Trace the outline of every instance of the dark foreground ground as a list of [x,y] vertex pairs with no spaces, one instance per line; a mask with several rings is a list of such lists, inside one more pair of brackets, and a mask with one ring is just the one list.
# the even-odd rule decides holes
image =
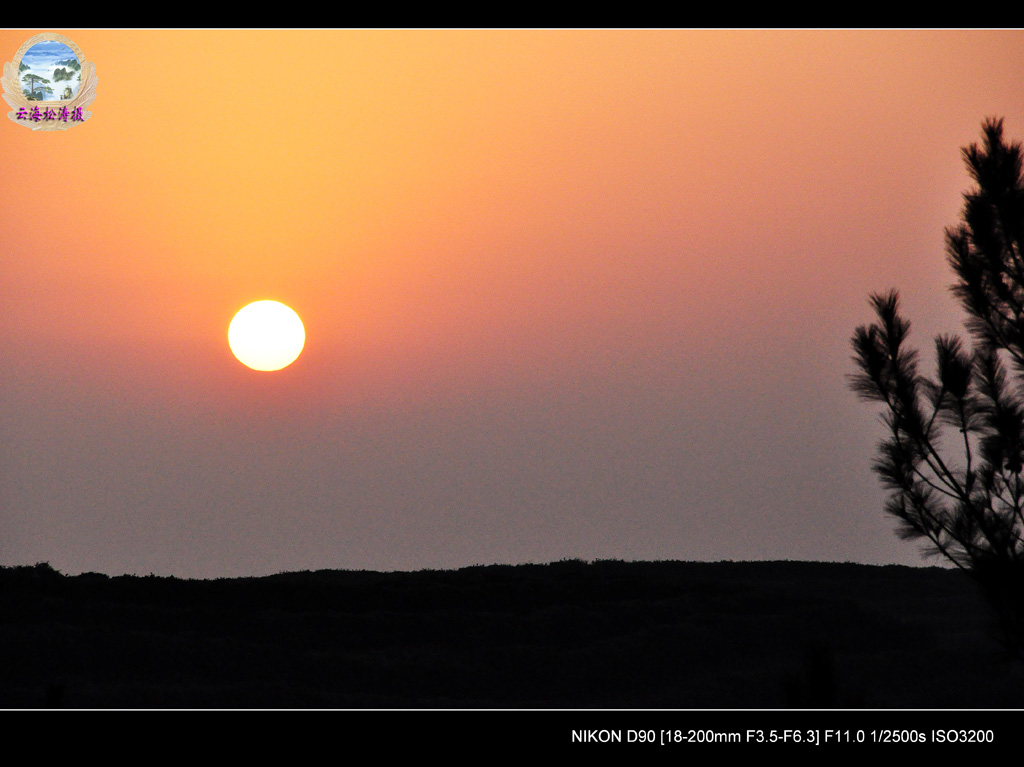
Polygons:
[[946,570],[799,562],[721,563],[565,561],[548,565],[493,566],[409,573],[329,571],[290,573],[260,578],[195,581],[156,577],[64,576],[45,565],[0,569],[0,708],[159,708],[1024,708],[1024,663],[1007,659],[989,622],[989,612],[964,575]]

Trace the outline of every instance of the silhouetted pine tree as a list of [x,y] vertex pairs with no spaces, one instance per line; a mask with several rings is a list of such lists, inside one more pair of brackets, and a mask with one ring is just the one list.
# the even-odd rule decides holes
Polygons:
[[898,292],[870,296],[878,321],[856,329],[852,340],[858,372],[851,377],[851,386],[861,398],[884,403],[888,437],[881,442],[874,469],[891,492],[885,509],[900,520],[899,535],[906,539],[925,539],[928,553],[942,556],[973,576],[995,609],[1014,651],[1024,651],[1024,308],[1024,193],[1021,144],[1004,142],[1002,120],[988,119],[983,124],[983,141],[961,151],[976,188],[966,193],[961,224],[946,230],[946,256],[957,277],[952,289],[966,310],[970,349],[958,336],[937,337],[937,378],[931,379],[918,373],[918,353],[906,346],[909,324],[900,314]]

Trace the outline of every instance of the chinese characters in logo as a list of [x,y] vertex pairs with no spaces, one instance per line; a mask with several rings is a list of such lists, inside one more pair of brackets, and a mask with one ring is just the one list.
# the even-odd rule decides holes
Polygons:
[[43,111],[36,105],[30,112],[24,107],[20,107],[16,115],[16,119],[21,120],[30,120],[36,122],[47,121],[80,122],[85,120],[82,114],[82,107],[77,107],[69,111],[68,106],[63,106],[56,110],[46,107]]

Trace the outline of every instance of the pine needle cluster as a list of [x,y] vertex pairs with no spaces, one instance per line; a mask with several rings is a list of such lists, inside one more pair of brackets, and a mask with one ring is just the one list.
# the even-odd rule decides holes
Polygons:
[[955,336],[936,337],[936,369],[934,379],[919,372],[919,354],[907,345],[910,323],[901,315],[898,291],[870,296],[877,321],[857,328],[851,340],[857,372],[849,378],[852,389],[863,399],[883,403],[887,437],[880,443],[874,469],[889,492],[885,510],[899,521],[898,535],[924,542],[926,553],[940,556],[972,575],[996,610],[1008,639],[1018,652],[1024,650],[1024,350],[1024,188],[1021,144],[1004,141],[1002,120],[988,119],[982,124],[983,142],[965,147],[961,154],[976,186],[965,194],[961,223],[946,230],[946,257],[957,278],[951,289],[966,311],[970,344]]

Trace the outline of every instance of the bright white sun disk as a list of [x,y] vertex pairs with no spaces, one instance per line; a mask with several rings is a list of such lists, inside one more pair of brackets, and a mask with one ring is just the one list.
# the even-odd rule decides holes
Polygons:
[[302,351],[305,340],[304,326],[295,311],[280,302],[269,300],[261,300],[249,304],[237,312],[228,328],[228,341],[232,352],[243,364],[255,370],[264,371],[280,370],[293,362]]

